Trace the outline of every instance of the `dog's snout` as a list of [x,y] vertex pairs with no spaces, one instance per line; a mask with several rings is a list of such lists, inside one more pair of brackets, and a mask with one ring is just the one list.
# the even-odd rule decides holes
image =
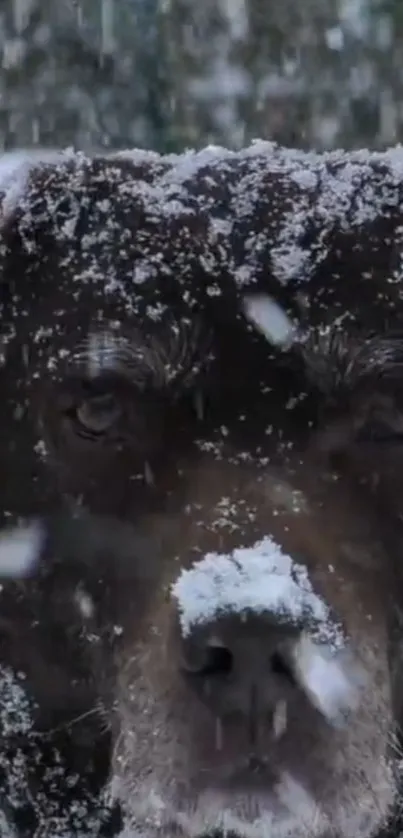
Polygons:
[[340,724],[357,702],[355,666],[341,652],[346,640],[341,627],[333,617],[328,606],[312,587],[305,567],[294,562],[272,539],[266,538],[250,549],[238,550],[231,556],[210,554],[189,569],[184,569],[172,587],[180,631],[181,658],[185,676],[204,703],[208,704],[215,715],[220,717],[237,714],[260,716],[271,712],[298,691],[332,724]]
[[182,669],[186,679],[198,696],[217,717],[242,716],[251,720],[272,715],[280,702],[287,701],[295,685],[291,662],[291,651],[299,634],[295,627],[284,625],[280,626],[264,615],[247,617],[240,615],[232,615],[208,625],[193,630],[189,636],[183,639]]

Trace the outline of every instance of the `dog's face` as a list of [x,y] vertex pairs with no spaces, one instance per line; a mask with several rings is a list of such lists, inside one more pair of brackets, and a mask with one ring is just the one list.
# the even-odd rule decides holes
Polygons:
[[[351,495],[303,455],[294,454],[260,470],[257,463],[230,463],[241,452],[227,447],[220,462],[211,456],[188,466],[182,509],[151,518],[149,526],[162,540],[159,567],[145,613],[140,617],[133,586],[133,614],[121,612],[122,640],[117,656],[114,719],[113,791],[125,804],[131,826],[152,835],[179,829],[186,835],[202,835],[217,829],[241,835],[326,835],[331,828],[339,835],[371,836],[381,824],[395,793],[393,770],[393,685],[389,668],[389,597],[388,560]],[[336,651],[344,631],[349,662],[344,670],[342,650]],[[323,668],[317,639],[333,663]],[[330,613],[316,621],[324,602]]]
[[229,427],[219,445],[199,427],[200,447],[191,447],[181,461],[181,476],[171,483],[166,505],[141,516],[134,528],[122,530],[123,522],[95,523],[94,536],[84,529],[74,537],[74,524],[56,534],[52,549],[60,564],[53,570],[53,589],[63,601],[70,600],[71,620],[80,625],[89,663],[112,734],[111,794],[122,803],[129,828],[148,837],[173,833],[196,836],[228,830],[237,835],[310,836],[372,836],[382,827],[396,797],[398,754],[395,719],[395,681],[390,659],[395,600],[391,558],[385,553],[367,514],[343,480],[337,480],[296,444],[294,428],[285,411],[271,404],[274,424],[282,430],[282,446],[276,434],[266,437],[257,456],[247,430],[242,439]]
[[[392,555],[385,550],[364,498],[357,498],[342,472],[337,479],[311,452],[303,407],[295,400],[292,410],[283,372],[268,371],[228,389],[226,375],[234,380],[234,372],[220,354],[222,344],[208,334],[202,306],[187,306],[185,322],[178,316],[152,320],[144,308],[117,316],[112,297],[110,318],[105,297],[99,322],[91,322],[84,300],[74,302],[47,344],[41,341],[44,327],[51,324],[51,308],[41,293],[41,275],[29,320],[31,333],[18,333],[9,344],[21,348],[29,341],[30,353],[19,369],[19,392],[26,395],[26,421],[44,443],[44,466],[58,494],[114,519],[53,528],[40,567],[52,593],[40,619],[62,621],[66,612],[78,629],[91,675],[112,733],[111,793],[122,803],[129,831],[147,838],[177,834],[189,838],[230,832],[238,837],[311,838],[371,838],[382,828],[396,800],[399,756],[397,744],[394,624],[400,609]],[[8,260],[21,243],[26,207],[19,206],[19,220],[9,244]],[[10,353],[2,372],[5,386],[13,387]],[[85,172],[87,189],[96,188],[96,172]],[[120,180],[112,199],[119,208]]]

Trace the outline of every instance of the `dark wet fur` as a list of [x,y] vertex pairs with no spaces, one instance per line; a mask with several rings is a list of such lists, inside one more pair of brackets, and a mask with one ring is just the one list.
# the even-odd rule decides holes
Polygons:
[[[145,211],[140,192],[135,200],[137,180],[153,185],[171,164],[162,158],[152,163],[89,161],[68,163],[55,173],[50,167],[32,174],[29,193],[4,230],[2,272],[2,325],[7,338],[7,361],[0,373],[2,397],[0,468],[7,478],[3,485],[1,507],[7,521],[20,515],[51,514],[65,499],[66,486],[43,461],[37,448],[39,419],[49,424],[54,404],[45,400],[65,375],[64,360],[49,369],[48,362],[63,347],[71,350],[97,326],[119,319],[128,333],[144,330],[148,344],[184,319],[202,324],[201,333],[209,339],[201,342],[196,375],[191,387],[163,397],[157,427],[142,440],[133,468],[143,471],[145,448],[157,470],[161,449],[155,443],[163,426],[164,449],[176,460],[186,459],[196,434],[220,442],[222,427],[229,426],[235,446],[245,441],[245,413],[248,444],[259,453],[259,442],[278,402],[284,403],[314,385],[320,393],[346,397],[377,382],[398,384],[403,357],[401,336],[377,336],[387,315],[396,327],[402,319],[400,285],[384,283],[400,256],[400,246],[384,246],[401,224],[401,213],[396,207],[351,232],[336,224],[326,231],[328,250],[325,260],[318,259],[316,246],[322,223],[315,211],[315,201],[327,171],[318,176],[316,189],[306,191],[308,209],[297,243],[311,256],[314,270],[307,286],[303,275],[285,288],[273,273],[270,249],[293,202],[299,200],[304,187],[273,172],[269,159],[259,161],[260,183],[250,215],[237,218],[232,198],[236,183],[243,178],[247,190],[249,161],[236,156],[221,169],[207,165],[199,169],[177,193],[183,211],[179,215]],[[34,790],[44,783],[41,818],[46,821],[51,791],[35,763],[40,732],[62,728],[43,744],[44,761],[55,746],[70,768],[73,753],[81,779],[88,776],[89,798],[103,782],[108,762],[108,736],[97,717],[69,727],[71,720],[93,708],[98,695],[82,647],[81,629],[71,607],[71,593],[83,579],[96,597],[98,583],[108,586],[106,557],[85,533],[82,542],[88,545],[87,559],[75,566],[76,546],[60,564],[46,564],[39,582],[6,583],[0,627],[4,660],[27,672],[29,686],[39,705],[34,742],[25,742]],[[265,340],[246,327],[239,304],[243,290],[234,282],[234,273],[241,264],[249,237],[262,234],[252,281],[254,288],[273,293],[288,309],[297,311],[296,294],[302,289],[310,294],[309,322],[321,324],[346,311],[376,332],[358,341],[337,332],[324,353],[320,340],[305,349],[310,384],[305,388],[291,370],[271,373],[270,361],[278,357],[269,351]],[[127,514],[127,484],[122,485],[121,497],[105,495],[105,490],[89,486],[87,502],[102,513]],[[131,511],[167,508],[165,491],[145,490],[143,483]],[[20,838],[32,837],[39,816],[29,802],[16,815]],[[352,201],[358,201],[369,177],[384,190],[385,166],[374,162],[369,171],[363,168]],[[132,283],[133,267],[144,258],[157,266],[157,277],[142,284]],[[317,416],[309,397],[294,408],[296,426],[307,429]],[[191,397],[199,387],[206,401],[206,418],[201,431],[192,414]],[[105,277],[112,264],[117,264],[123,293],[105,294]],[[116,617],[115,578],[106,592],[107,624]],[[215,233],[211,216],[234,222],[230,236]],[[61,231],[78,204],[77,222],[71,239]],[[114,227],[111,239],[104,245],[100,237],[112,212]],[[131,200],[118,202],[117,186],[131,184]],[[94,259],[100,276],[91,282],[82,279]],[[87,251],[81,247],[84,235],[95,233]],[[95,557],[100,562],[105,572],[93,575]],[[97,741],[97,755],[82,739]],[[39,626],[33,631],[32,621],[40,615]],[[162,314],[155,319],[154,306],[160,306]],[[65,805],[63,787],[57,805]],[[122,249],[123,232],[131,232]],[[274,429],[281,445],[282,428]],[[24,346],[28,346],[28,365],[24,359]],[[7,797],[6,779],[0,776]],[[99,596],[105,605],[105,588]],[[337,164],[327,163],[329,173]],[[72,686],[72,672],[79,683]],[[45,329],[56,326],[50,336]]]

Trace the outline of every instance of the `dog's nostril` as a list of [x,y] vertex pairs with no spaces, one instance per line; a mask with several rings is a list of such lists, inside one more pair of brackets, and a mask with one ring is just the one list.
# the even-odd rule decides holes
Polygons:
[[205,650],[205,660],[202,666],[200,674],[206,675],[223,675],[228,674],[231,672],[233,665],[233,656],[230,650],[224,646],[207,646]]
[[295,684],[295,679],[291,668],[282,654],[278,652],[274,652],[271,656],[270,661],[270,665],[272,672],[288,680],[291,684]]
[[189,661],[185,668],[189,674],[204,676],[225,675],[229,674],[233,667],[233,656],[230,650],[226,646],[206,645],[198,659],[197,663]]
[[[225,646],[211,645],[206,645],[197,661],[189,661],[185,668],[191,674],[203,676],[226,675],[230,673],[233,669],[234,661],[233,654],[229,648]],[[290,683],[295,684],[295,679],[291,667],[283,655],[279,652],[275,652],[270,656],[269,663],[271,671],[275,674],[288,680]]]

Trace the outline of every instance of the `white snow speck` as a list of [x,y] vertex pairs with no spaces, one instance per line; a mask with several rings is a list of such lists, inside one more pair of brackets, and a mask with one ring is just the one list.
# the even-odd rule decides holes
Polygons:
[[23,683],[23,679],[7,667],[0,666],[0,724],[1,734],[4,739],[11,735],[26,734],[32,729],[32,707]]
[[39,522],[34,522],[27,526],[7,530],[0,534],[0,576],[16,578],[23,577],[29,574],[32,569],[39,558],[44,539],[44,532]]
[[303,688],[315,707],[333,724],[338,725],[343,721],[348,711],[354,710],[358,703],[358,687],[360,682],[364,683],[362,670],[357,665],[347,670],[345,663],[344,656],[329,656],[327,647],[322,648],[311,641],[308,636],[303,634],[293,650],[294,666],[294,672]]
[[271,344],[280,346],[285,349],[292,345],[296,335],[296,330],[291,320],[279,304],[276,303],[269,295],[259,294],[255,295],[249,294],[244,296],[244,311],[245,315],[253,324],[267,339]]
[[343,50],[344,44],[344,34],[342,28],[339,26],[335,26],[328,29],[324,31],[325,41],[329,49],[336,51],[340,51]]
[[82,617],[87,620],[91,619],[94,615],[95,611],[95,607],[94,602],[92,598],[83,588],[79,587],[75,593],[74,599],[77,607]]
[[259,614],[270,612],[295,624],[300,622],[309,627],[311,636],[336,648],[344,644],[342,629],[331,618],[327,605],[313,590],[305,567],[296,563],[268,536],[250,548],[238,548],[229,555],[209,553],[189,569],[183,570],[172,587],[172,594],[178,602],[181,630],[185,638],[194,626],[204,624],[227,613],[243,614],[248,611]]

